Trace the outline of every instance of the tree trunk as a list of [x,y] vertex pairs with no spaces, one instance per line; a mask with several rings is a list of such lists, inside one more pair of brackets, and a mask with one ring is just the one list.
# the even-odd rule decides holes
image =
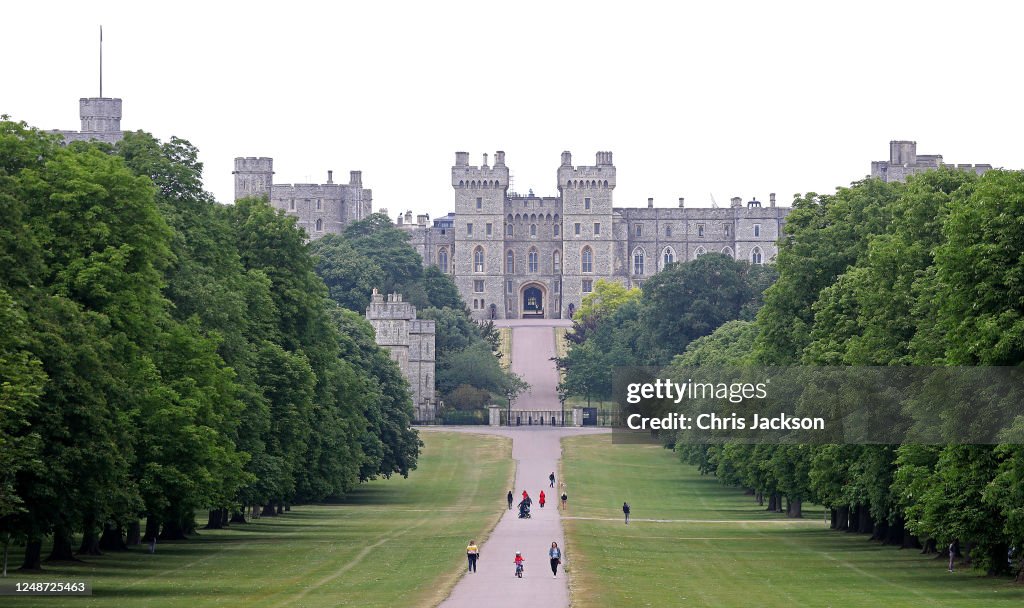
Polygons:
[[82,541],[77,553],[80,555],[102,555],[99,545],[99,535],[94,524],[87,521],[84,526],[83,536]]
[[802,518],[802,499],[794,499],[790,501],[787,512],[787,517],[792,518]]
[[54,529],[52,552],[45,560],[49,562],[56,561],[78,561],[73,554],[70,534],[65,527],[60,526]]
[[762,492],[761,491],[757,491],[755,497],[755,499],[759,506],[763,506],[764,504],[764,496]]
[[836,531],[846,531],[849,527],[849,513],[850,509],[849,505],[841,505],[837,510]]
[[890,524],[884,519],[877,522],[875,526],[870,540],[885,542],[889,536]]
[[276,516],[276,510],[272,502],[268,502],[263,508],[262,513],[261,511],[261,516]]
[[230,521],[232,523],[248,523],[245,516],[245,509],[243,506],[243,510],[239,511],[235,511],[232,515]]
[[279,503],[277,506],[277,514],[279,515],[283,514],[284,510],[282,505]]
[[857,532],[864,534],[872,533],[874,528],[874,523],[870,513],[870,508],[866,505],[860,505],[858,509],[858,513]]
[[108,523],[104,527],[99,543],[99,549],[106,551],[126,551],[127,547],[122,530],[120,526],[114,526]]
[[917,536],[909,533],[908,531],[904,530],[903,542],[902,543],[902,548],[906,548],[921,549],[922,547],[920,540]]
[[128,527],[126,543],[129,546],[135,546],[141,544],[141,534],[139,521],[136,519],[131,522]]
[[830,529],[837,530],[838,520],[838,511],[834,508],[830,508]]
[[159,536],[159,540],[187,540],[186,532],[182,525],[178,522],[171,521],[164,524],[163,528]]
[[932,538],[928,538],[925,543],[922,549],[921,554],[933,554],[938,552],[937,547],[937,543],[936,539]]
[[204,529],[219,529],[223,528],[222,517],[222,513],[220,509],[208,511],[208,523],[204,527]]
[[41,551],[42,541],[39,539],[33,539],[27,543],[24,556],[23,563],[20,569],[22,571],[30,571],[32,572],[41,570]]
[[1009,545],[1006,543],[999,542],[989,548],[989,565],[987,571],[988,576],[998,576],[1011,573],[1008,558]]
[[286,504],[284,508],[285,513],[286,512],[290,512],[291,508],[291,506],[290,504]]
[[773,492],[769,497],[769,502],[767,510],[769,512],[777,513],[782,511],[781,498],[778,494]]

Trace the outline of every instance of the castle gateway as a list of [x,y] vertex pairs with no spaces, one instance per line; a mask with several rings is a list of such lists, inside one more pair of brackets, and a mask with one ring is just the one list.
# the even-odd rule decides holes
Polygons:
[[744,205],[740,198],[733,198],[729,208],[685,208],[683,198],[674,208],[655,208],[650,198],[646,208],[615,208],[612,201],[617,178],[611,152],[598,152],[594,166],[573,166],[570,152],[563,152],[557,172],[558,195],[550,196],[521,195],[510,190],[509,172],[503,151],[497,151],[490,167],[486,153],[481,166],[471,166],[467,152],[457,152],[452,175],[456,211],[429,224],[427,215],[419,215],[414,223],[411,211],[398,218],[398,226],[406,230],[426,265],[435,265],[452,277],[475,319],[570,318],[598,279],[613,280],[633,288],[671,263],[691,260],[705,253],[720,253],[758,265],[774,259],[788,209],[776,207],[773,193],[766,208],[754,199]]

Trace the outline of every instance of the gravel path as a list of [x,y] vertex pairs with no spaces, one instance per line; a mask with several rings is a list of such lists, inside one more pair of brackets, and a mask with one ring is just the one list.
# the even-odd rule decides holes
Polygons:
[[[513,438],[513,457],[517,463],[515,486],[512,490],[518,504],[524,488],[534,500],[531,519],[520,520],[516,509],[506,512],[480,550],[477,574],[466,573],[441,606],[445,608],[495,608],[508,607],[564,608],[569,607],[568,578],[560,567],[557,579],[552,576],[547,553],[552,541],[558,542],[563,552],[563,562],[572,560],[572,549],[565,546],[557,498],[560,490],[548,488],[548,474],[557,470],[561,454],[560,438],[571,435],[609,432],[605,429],[557,428],[501,429],[492,427],[460,428],[446,427],[438,430],[501,435]],[[513,559],[517,550],[523,553],[526,565],[524,579],[515,578]],[[507,510],[505,492],[495,498],[496,508]],[[536,502],[542,489],[547,496],[547,504],[542,510]],[[569,513],[572,506],[571,481],[567,482],[569,498]]]

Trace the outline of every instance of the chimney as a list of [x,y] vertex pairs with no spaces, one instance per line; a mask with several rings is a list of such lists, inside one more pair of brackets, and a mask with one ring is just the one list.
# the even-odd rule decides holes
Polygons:
[[732,197],[731,200],[731,206],[735,208],[742,207],[742,201],[741,197]]
[[571,152],[567,151],[563,151],[561,155],[561,166],[572,166],[571,156]]
[[769,197],[770,207],[775,207],[776,205],[776,197],[775,193],[770,193],[770,199]]
[[402,224],[403,226],[403,221],[404,219],[402,214],[399,214],[398,218],[397,219],[397,225],[401,226]]
[[412,224],[412,214],[411,210],[407,210],[405,214],[405,222],[408,224]]
[[505,162],[504,158],[505,154],[504,151],[495,151],[495,167],[505,167]]
[[654,206],[654,199],[650,197],[649,196],[647,203],[647,207],[649,208],[653,208]]
[[679,197],[678,202],[679,209],[680,208],[684,208],[684,197]]
[[487,153],[483,153],[483,160],[482,167],[488,167],[488,155]]
[[350,171],[350,185],[362,187],[361,175],[361,171]]
[[469,152],[456,152],[456,166],[468,166],[469,158]]
[[327,184],[333,184],[333,172],[332,170],[328,170]]

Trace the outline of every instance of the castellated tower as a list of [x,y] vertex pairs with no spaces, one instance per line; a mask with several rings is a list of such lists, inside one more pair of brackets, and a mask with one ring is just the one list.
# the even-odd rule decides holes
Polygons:
[[452,185],[455,192],[455,219],[453,228],[456,242],[452,261],[456,284],[467,304],[474,303],[475,316],[482,318],[499,315],[503,307],[503,275],[502,262],[505,228],[505,205],[509,182],[509,171],[505,164],[504,152],[495,152],[494,167],[488,165],[488,154],[483,154],[481,166],[470,166],[468,152],[456,152],[456,164],[452,168]]
[[573,167],[570,152],[563,152],[560,166],[557,173],[559,189],[562,199],[562,217],[564,233],[563,295],[566,302],[579,302],[583,296],[590,291],[596,279],[613,275],[615,255],[615,236],[613,232],[613,191],[616,185],[616,170],[612,160],[612,151],[596,152],[596,165]]
[[435,390],[435,321],[416,319],[416,306],[404,301],[401,294],[393,293],[385,296],[374,289],[365,316],[374,328],[377,344],[386,349],[398,364],[409,385],[414,407],[414,420],[418,422],[432,422],[437,414],[437,405],[434,398]]
[[269,200],[271,196],[273,169],[273,158],[261,157],[236,157],[234,161],[234,174],[235,190],[234,199],[265,196]]
[[80,108],[81,132],[121,132],[120,122],[122,115],[122,98],[80,98]]

